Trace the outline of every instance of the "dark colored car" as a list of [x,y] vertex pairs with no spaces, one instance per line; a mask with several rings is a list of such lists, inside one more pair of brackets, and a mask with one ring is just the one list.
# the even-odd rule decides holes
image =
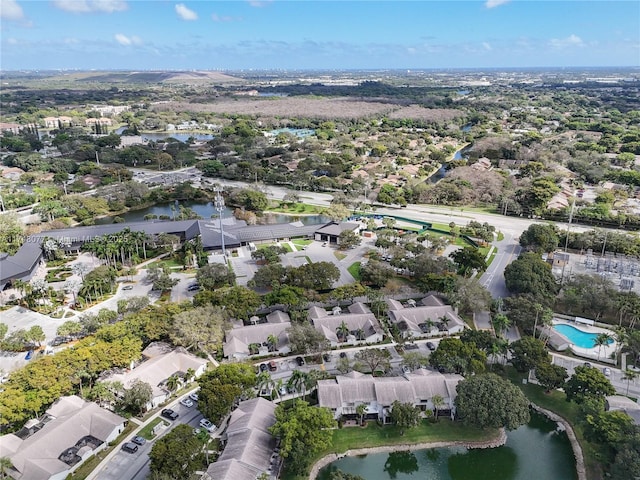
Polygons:
[[178,413],[170,409],[166,409],[162,410],[161,415],[162,416],[173,421],[174,420],[175,420],[179,417]]
[[419,347],[417,344],[413,343],[409,343],[404,346],[404,349],[407,350],[419,349]]
[[144,437],[138,436],[134,436],[131,440],[132,443],[142,446],[143,445],[146,443],[146,439]]
[[435,344],[431,342],[427,342],[426,345],[428,349],[432,351],[436,350],[436,346]]
[[26,355],[25,358],[25,360],[30,360],[32,358],[33,354],[33,350],[29,350]]
[[342,352],[339,354],[340,358],[346,358],[347,356],[345,352]]
[[259,369],[262,372],[266,372],[268,369],[268,367],[266,363],[262,363],[264,364],[260,364]]
[[121,449],[126,452],[132,454],[137,452],[138,450],[138,445],[135,444],[130,442],[127,442],[122,445]]
[[277,365],[275,361],[271,361],[268,363],[268,367],[270,371],[277,371]]
[[303,357],[299,356],[294,360],[297,362],[298,366],[302,366],[305,365],[305,361]]

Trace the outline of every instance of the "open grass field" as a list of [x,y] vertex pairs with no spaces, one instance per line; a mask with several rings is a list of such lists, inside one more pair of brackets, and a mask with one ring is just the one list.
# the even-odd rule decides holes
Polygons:
[[347,270],[357,282],[361,280],[360,267],[361,269],[361,262],[355,262],[348,267]]

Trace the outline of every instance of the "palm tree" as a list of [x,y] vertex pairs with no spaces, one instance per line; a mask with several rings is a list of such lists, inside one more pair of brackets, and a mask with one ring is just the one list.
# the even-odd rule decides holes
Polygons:
[[538,303],[534,304],[534,306],[536,313],[536,315],[534,325],[533,334],[533,338],[536,338],[537,325],[539,316],[543,309],[542,305]]
[[446,406],[444,399],[441,395],[434,395],[431,400],[434,407],[434,417],[437,422],[438,419],[438,411],[445,406]]
[[185,373],[184,379],[186,383],[187,383],[191,382],[194,378],[195,376],[195,372],[192,368],[188,368],[186,372]]
[[180,380],[178,376],[174,374],[169,377],[166,382],[166,386],[169,390],[171,392],[175,391],[178,388]]
[[627,397],[629,393],[629,385],[631,380],[635,380],[639,375],[638,372],[636,372],[627,368],[623,373],[622,378],[622,380],[626,380],[627,382],[627,386],[626,393]]
[[256,386],[259,391],[265,390],[266,391],[272,390],[276,387],[276,383],[271,376],[270,372],[261,372],[256,379]]
[[366,333],[363,328],[359,328],[355,333],[358,341],[364,341],[366,337]]
[[302,397],[304,398],[305,394],[308,374],[300,370],[294,370],[292,374],[287,383],[287,386],[297,391],[302,393]]
[[270,334],[267,338],[267,345],[270,352],[274,351],[277,349],[278,343],[278,339],[274,334]]
[[607,345],[612,341],[612,337],[610,334],[606,333],[599,333],[594,340],[594,347],[598,346],[598,360],[599,362],[602,347]]
[[8,471],[14,468],[14,467],[9,457],[0,457],[0,478],[4,479],[9,478]]
[[363,425],[363,421],[367,408],[365,404],[359,404],[356,408],[356,412],[358,416],[359,414],[359,424],[362,425]]
[[341,338],[343,342],[345,342],[350,331],[348,326],[344,320],[343,320],[340,325],[336,330],[339,339]]
[[501,337],[504,332],[506,332],[511,325],[510,319],[504,314],[499,313],[494,315],[492,321],[492,325],[494,329],[495,333],[497,337]]

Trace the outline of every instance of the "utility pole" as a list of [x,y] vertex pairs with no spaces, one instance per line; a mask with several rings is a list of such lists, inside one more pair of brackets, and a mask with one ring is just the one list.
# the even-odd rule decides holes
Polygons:
[[96,164],[99,165],[100,165],[98,154],[98,151],[96,151],[95,154],[96,160]]
[[607,240],[608,231],[605,230],[605,235],[604,239],[603,244],[601,255],[601,257],[604,257],[605,253],[606,244]]
[[221,243],[222,253],[226,262],[226,256],[224,236],[223,225],[223,214],[225,207],[224,199],[222,196],[222,188],[217,186],[215,190],[216,196],[214,203],[215,207],[219,214],[220,227],[221,237]]
[[572,206],[570,211],[567,230],[566,234],[566,238],[564,250],[565,254],[567,252],[569,237],[570,229],[575,207],[575,195],[573,198]]

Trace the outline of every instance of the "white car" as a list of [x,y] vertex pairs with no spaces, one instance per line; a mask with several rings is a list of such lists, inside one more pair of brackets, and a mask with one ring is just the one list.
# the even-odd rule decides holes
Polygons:
[[190,408],[194,406],[194,404],[192,400],[188,398],[182,398],[179,403],[184,406]]
[[204,418],[200,420],[199,425],[203,428],[210,432],[211,432],[215,431],[217,427],[208,420]]
[[607,376],[611,376],[611,369],[608,367],[604,367],[603,370],[604,375]]
[[194,393],[189,394],[189,400],[190,398],[193,402],[197,402],[199,398],[197,392],[192,392]]

